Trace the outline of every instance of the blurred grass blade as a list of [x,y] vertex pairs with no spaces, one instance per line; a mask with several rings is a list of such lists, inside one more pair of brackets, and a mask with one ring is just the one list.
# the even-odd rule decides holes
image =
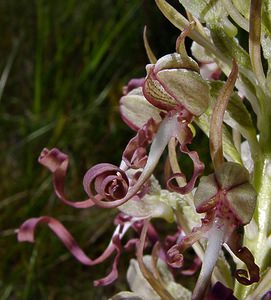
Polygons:
[[1,76],[0,81],[0,103],[1,101],[5,86],[6,86],[7,80],[9,76],[11,68],[15,59],[18,49],[20,43],[20,39],[17,39],[14,44],[11,52],[9,56],[6,64]]
[[10,296],[13,290],[13,289],[12,285],[8,285],[10,286],[7,286],[4,290],[3,294],[1,296],[1,300],[6,300],[11,299]]
[[[140,4],[136,3],[135,5],[131,6],[131,7],[127,14],[126,14],[120,19],[118,23],[113,24],[113,28],[111,25],[108,29],[108,32],[104,33],[108,36],[104,37],[103,35],[101,43],[97,42],[95,47],[92,52],[91,56],[92,58],[89,63],[85,68],[80,77],[79,82],[83,82],[91,72],[97,68],[107,51],[111,50],[110,49],[111,44],[116,37],[122,32],[124,28],[132,18],[135,14],[140,6]],[[108,20],[109,23],[110,21],[114,23],[114,20]]]

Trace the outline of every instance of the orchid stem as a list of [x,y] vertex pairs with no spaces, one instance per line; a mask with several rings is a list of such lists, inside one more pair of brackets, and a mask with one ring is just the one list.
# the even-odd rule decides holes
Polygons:
[[[258,233],[256,239],[249,240],[247,236],[244,237],[244,246],[248,247],[251,251],[255,259],[255,263],[259,266],[262,274],[270,265],[271,259],[270,255],[271,249],[268,242],[269,236],[269,232],[271,224],[270,216],[271,212],[270,198],[271,192],[271,178],[270,173],[271,159],[271,155],[265,155],[255,163],[254,178],[254,186],[258,194],[257,201],[256,209],[254,214],[254,218],[258,227]],[[251,292],[254,286],[244,286],[237,282],[236,283],[235,290],[235,294],[238,299],[245,299]]]

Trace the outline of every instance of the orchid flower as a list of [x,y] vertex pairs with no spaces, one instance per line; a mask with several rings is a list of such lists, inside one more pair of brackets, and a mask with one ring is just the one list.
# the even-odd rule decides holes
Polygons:
[[222,146],[222,131],[223,117],[237,77],[238,69],[234,60],[233,63],[233,68],[228,80],[219,95],[214,108],[211,122],[210,141],[211,155],[215,169],[215,173],[208,176],[201,177],[200,183],[194,195],[196,212],[206,214],[202,221],[202,225],[193,229],[192,233],[180,239],[168,252],[168,263],[173,267],[181,267],[183,263],[183,257],[182,253],[191,245],[202,238],[207,238],[208,242],[204,257],[200,274],[191,299],[199,300],[203,299],[220,251],[222,244],[227,243],[233,253],[246,264],[248,271],[240,269],[236,271],[235,275],[237,280],[243,284],[249,285],[255,282],[259,281],[259,267],[255,264],[253,256],[247,248],[241,246],[241,238],[238,232],[241,226],[248,224],[251,220],[255,209],[257,195],[253,187],[249,182],[249,174],[247,170],[239,164],[231,162],[224,162]]
[[[184,40],[193,25],[189,25],[181,34],[176,43],[176,52],[168,55],[164,56],[155,62],[146,66],[147,75],[142,85],[132,90],[120,100],[120,105],[121,115],[126,124],[138,132],[135,138],[131,140],[124,152],[123,159],[127,166],[132,167],[132,161],[147,161],[139,180],[144,179],[152,173],[163,151],[172,139],[176,139],[180,146],[180,150],[191,158],[194,164],[194,172],[190,181],[184,187],[176,187],[171,181],[177,177],[182,177],[186,182],[186,179],[183,173],[176,173],[171,176],[168,181],[168,187],[172,190],[185,194],[192,190],[198,176],[202,173],[204,166],[200,160],[197,153],[188,149],[187,144],[191,143],[193,136],[190,126],[194,116],[199,116],[208,108],[209,100],[209,86],[201,77],[199,73],[199,68],[196,62],[187,55],[184,44]],[[151,136],[148,132],[154,132],[154,123],[157,124],[157,132],[154,136],[148,157],[148,160],[143,146],[148,140],[151,144]],[[139,78],[136,83],[142,83]],[[193,85],[193,92],[190,91]],[[126,158],[130,156],[130,161]]]

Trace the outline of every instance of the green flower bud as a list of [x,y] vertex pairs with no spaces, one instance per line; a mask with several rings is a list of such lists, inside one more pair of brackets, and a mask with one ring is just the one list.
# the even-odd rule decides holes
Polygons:
[[251,220],[255,209],[257,196],[256,192],[252,185],[249,183],[245,183],[243,184],[235,187],[227,192],[226,198],[230,205],[230,207],[234,213],[242,223],[243,225],[248,224]]
[[216,170],[215,175],[217,181],[221,189],[226,189],[226,190],[230,189],[235,186],[245,183],[249,181],[249,172],[243,167],[239,164],[232,162],[228,162],[224,163]]
[[248,224],[252,218],[255,209],[257,196],[256,192],[253,187],[249,182],[249,174],[247,170],[239,164],[231,162],[227,162],[222,164],[220,168],[217,169],[215,173],[208,176],[202,177],[195,194],[195,205],[198,213],[206,212],[214,209],[218,212],[220,216],[227,218],[232,215],[241,225]]
[[201,177],[199,186],[198,187],[195,193],[194,197],[194,201],[197,213],[202,213],[207,211],[211,209],[216,206],[215,197],[218,192],[217,182],[216,182],[214,174],[210,174],[212,175]]
[[171,110],[179,106],[182,106],[191,113],[196,116],[201,115],[208,107],[210,96],[209,91],[209,87],[206,81],[204,81],[199,73],[199,68],[196,62],[186,55],[177,53],[166,55],[161,58],[154,64],[147,65],[147,75],[143,89],[143,93],[147,100],[155,106],[161,109]]

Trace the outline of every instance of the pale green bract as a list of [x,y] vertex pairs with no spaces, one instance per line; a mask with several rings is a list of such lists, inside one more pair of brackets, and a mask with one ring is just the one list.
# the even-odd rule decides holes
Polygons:
[[[131,259],[129,267],[127,273],[127,280],[129,284],[130,288],[135,294],[139,296],[144,300],[159,300],[161,299],[152,288],[145,278],[143,276],[139,268],[138,262],[135,259]],[[191,300],[191,292],[180,284],[176,283],[171,273],[168,269],[166,264],[162,260],[158,259],[157,268],[159,271],[160,275],[167,290],[176,300]],[[146,254],[143,258],[144,263],[149,270],[152,270],[151,261],[151,256]]]
[[182,5],[197,18],[203,23],[207,23],[207,25],[218,24],[222,25],[224,32],[226,32],[228,36],[232,37],[237,34],[237,29],[229,20],[227,11],[223,5],[221,0],[214,1],[210,0],[179,0]]
[[162,189],[157,180],[152,175],[151,180],[151,187],[149,191],[140,201],[132,199],[124,204],[118,207],[119,210],[130,216],[138,218],[160,218],[164,219],[168,222],[174,222],[174,209],[175,211],[178,203],[187,204],[183,196],[179,194],[174,192],[170,192],[166,189]]

